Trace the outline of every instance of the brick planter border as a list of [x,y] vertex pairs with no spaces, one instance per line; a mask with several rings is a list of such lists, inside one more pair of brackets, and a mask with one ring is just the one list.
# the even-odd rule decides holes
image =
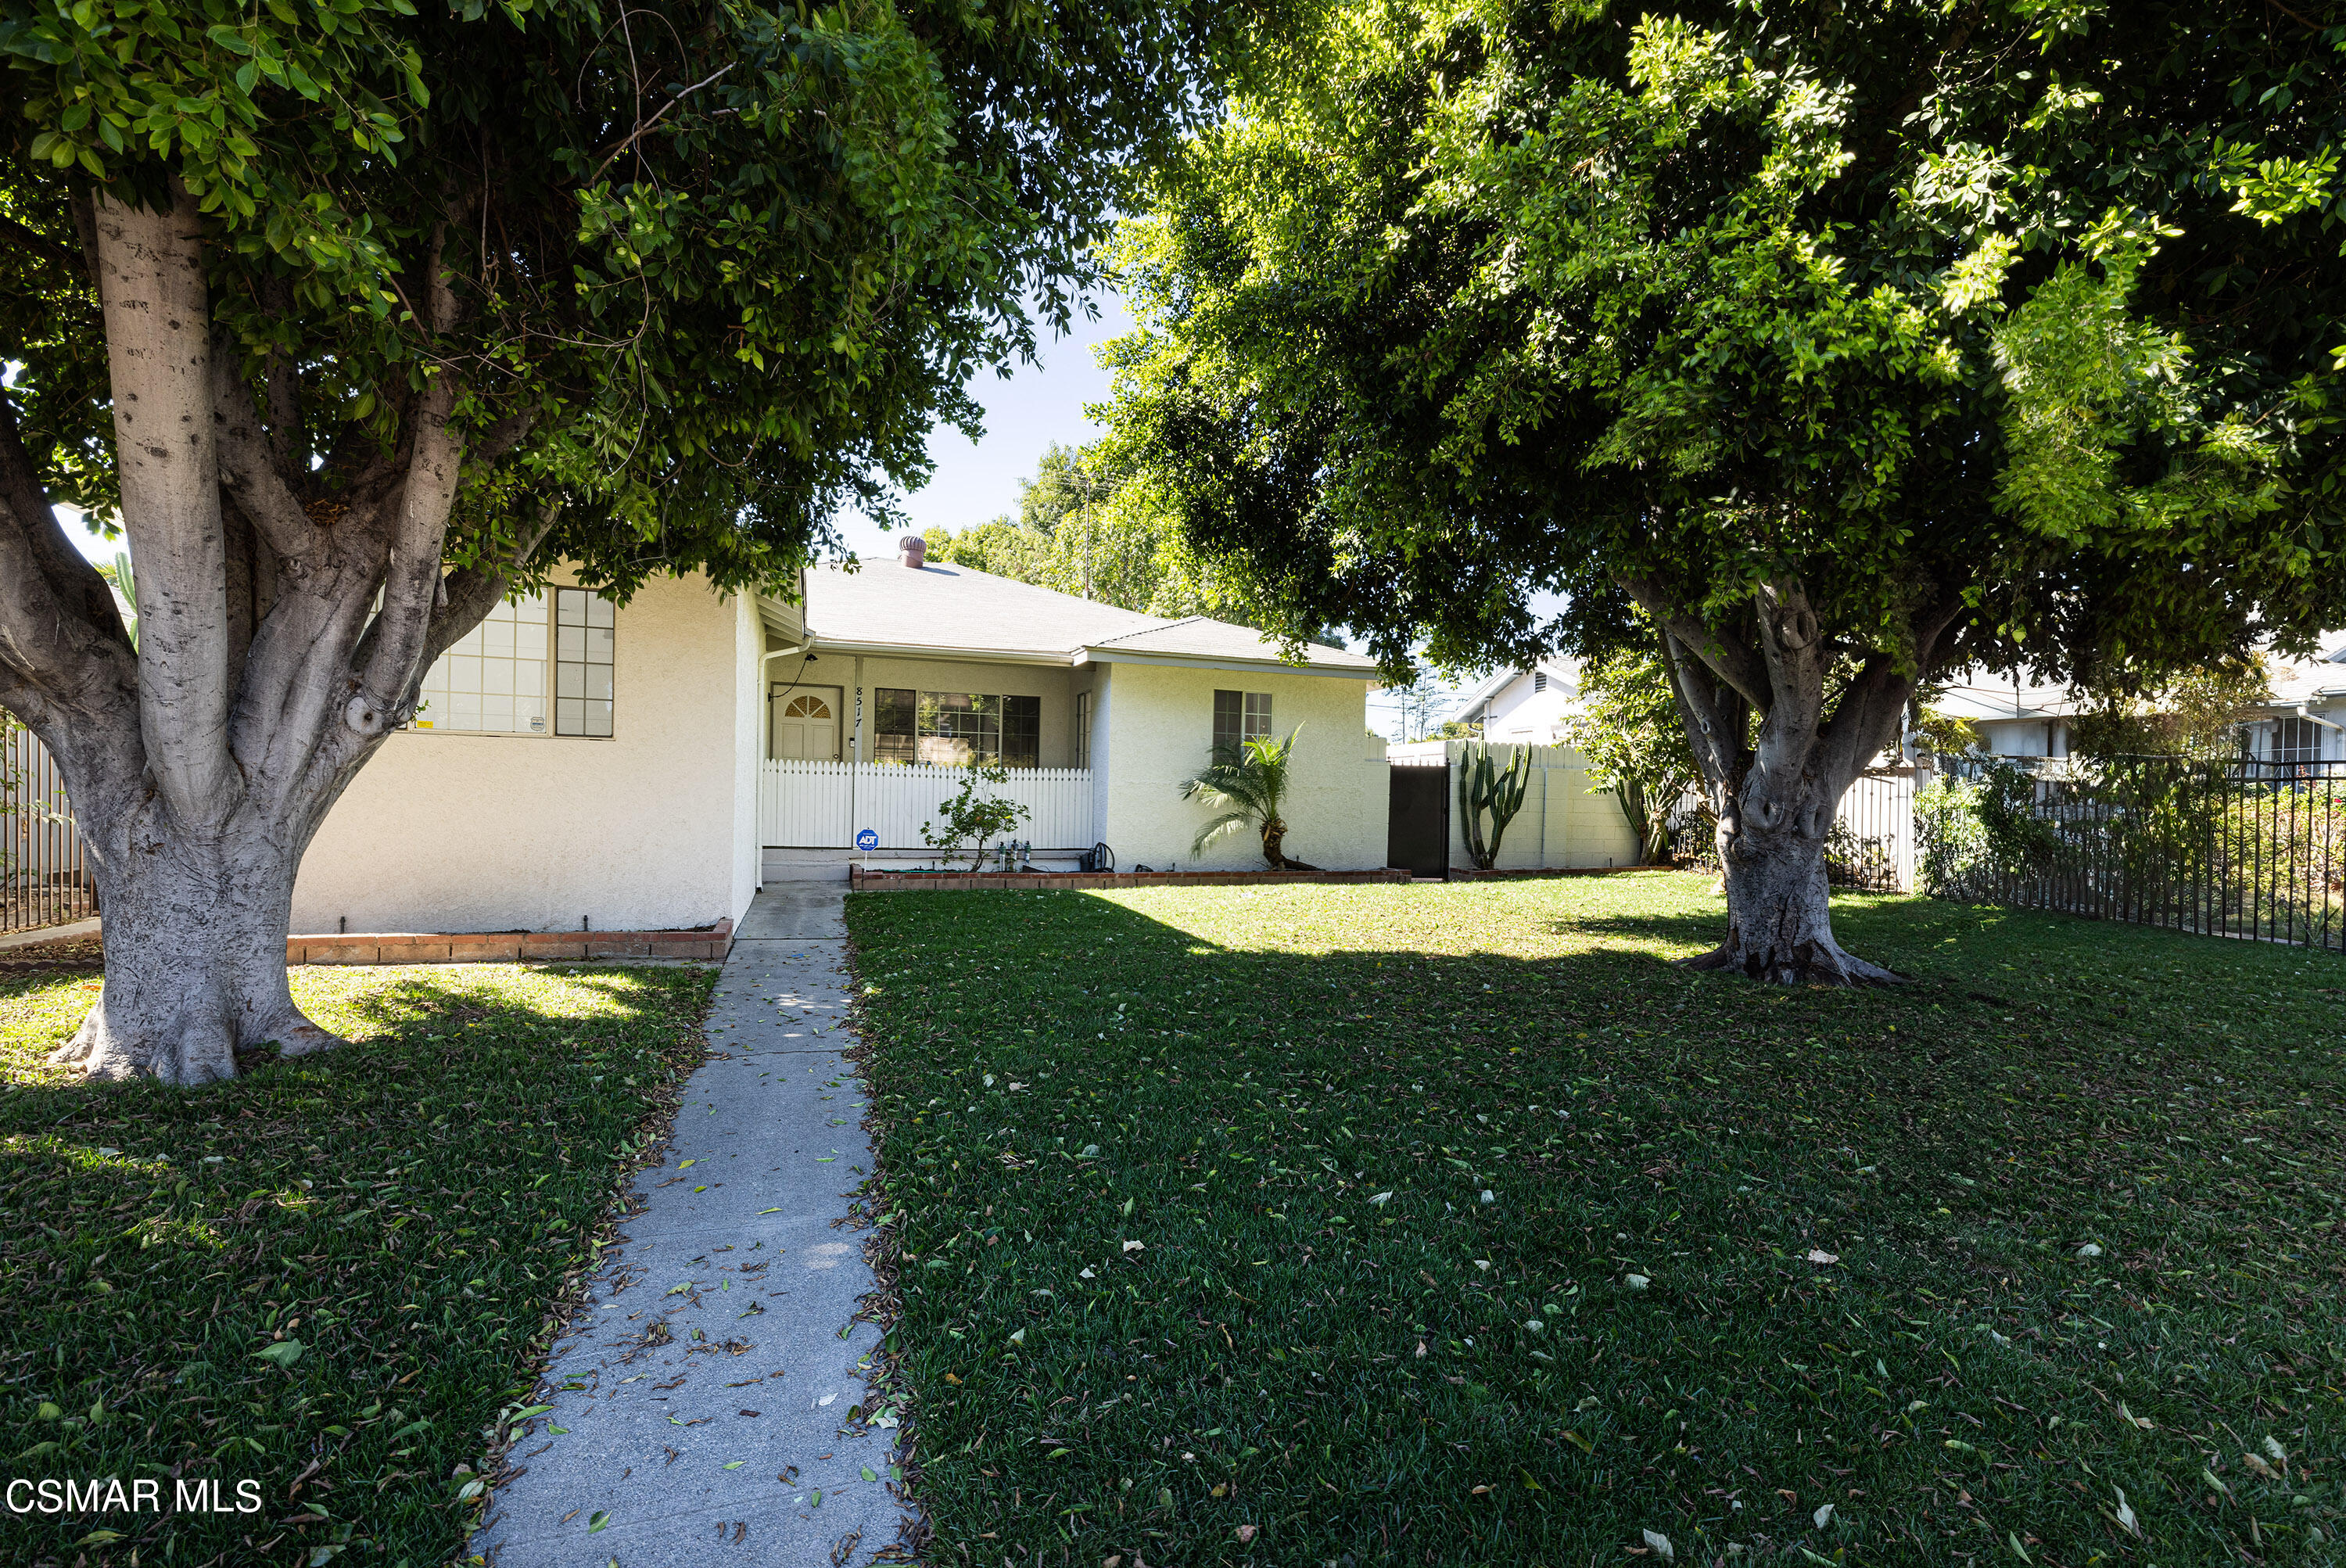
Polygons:
[[723,960],[730,950],[733,922],[726,919],[701,930],[631,932],[427,933],[352,933],[289,936],[287,945],[288,964],[378,964],[537,962],[629,958]]
[[888,892],[956,891],[1049,891],[1169,886],[1221,886],[1300,883],[1331,884],[1405,883],[1412,879],[1406,869],[1388,868],[1360,871],[1308,872],[1279,871],[1136,872],[969,872],[912,874],[896,871],[867,871],[851,865],[849,883],[852,891]]
[[1506,870],[1501,869],[1453,868],[1448,874],[1454,881],[1508,880],[1531,880],[1614,875],[1632,871],[1672,869],[1665,865],[1639,866]]

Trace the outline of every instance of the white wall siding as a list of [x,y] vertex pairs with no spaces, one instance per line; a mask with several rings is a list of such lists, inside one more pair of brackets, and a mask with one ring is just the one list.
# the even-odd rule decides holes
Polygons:
[[[929,852],[921,834],[923,822],[934,823],[944,802],[958,791],[968,772],[961,768],[852,764],[769,759],[763,765],[762,819],[765,848],[852,850],[857,832],[868,828],[878,835],[880,853],[893,857]],[[1040,851],[1088,850],[1093,843],[1093,773],[1076,769],[1013,769],[998,793],[1029,809],[1028,820],[1004,838],[1032,843]]]
[[1117,661],[1106,682],[1105,738],[1093,752],[1095,770],[1106,769],[1099,839],[1111,846],[1120,871],[1145,864],[1158,870],[1260,870],[1263,865],[1260,838],[1249,830],[1223,836],[1200,855],[1193,847],[1197,833],[1218,811],[1180,797],[1180,785],[1209,760],[1213,738],[1214,691],[1226,688],[1272,695],[1271,733],[1283,737],[1297,730],[1284,852],[1295,860],[1332,871],[1378,869],[1385,863],[1389,808],[1388,774],[1382,756],[1369,756],[1365,679],[1313,675],[1287,669],[1218,670]]
[[648,929],[703,925],[736,912],[740,895],[736,835],[743,703],[740,609],[697,575],[650,581],[617,612],[615,734],[609,738],[432,731],[393,734],[336,802],[304,859],[294,892],[292,932],[474,932]]

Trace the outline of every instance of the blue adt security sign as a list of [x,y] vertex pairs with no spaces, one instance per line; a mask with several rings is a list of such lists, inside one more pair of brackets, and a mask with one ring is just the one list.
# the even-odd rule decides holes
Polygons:
[[855,840],[856,848],[861,851],[870,852],[878,849],[879,838],[875,830],[868,828],[858,831]]

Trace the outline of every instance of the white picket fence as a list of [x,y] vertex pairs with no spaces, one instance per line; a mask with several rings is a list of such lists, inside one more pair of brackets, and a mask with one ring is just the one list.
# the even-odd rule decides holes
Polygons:
[[[763,845],[774,849],[851,850],[863,829],[876,834],[881,853],[922,852],[923,822],[933,822],[944,801],[957,793],[968,772],[963,769],[925,765],[869,765],[771,759],[762,763],[760,805]],[[1082,850],[1094,845],[1092,776],[1087,769],[1012,769],[998,794],[1028,809],[1029,818],[1005,838],[1033,844],[1039,850]]]

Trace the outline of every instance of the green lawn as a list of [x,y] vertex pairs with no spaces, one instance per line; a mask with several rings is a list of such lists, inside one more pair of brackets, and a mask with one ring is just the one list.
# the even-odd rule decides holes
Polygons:
[[455,1556],[476,1513],[484,1434],[530,1390],[555,1303],[611,1217],[621,1173],[673,1103],[672,1084],[699,1062],[710,970],[467,968],[295,970],[295,998],[352,1045],[202,1090],[76,1085],[40,1064],[96,996],[95,972],[0,979],[0,1403],[10,1478],[158,1478],[167,1506],[178,1479],[219,1481],[222,1506],[235,1508],[240,1481],[258,1482],[259,1512],[164,1517],[153,1512],[74,1517],[0,1512],[0,1563],[301,1564],[328,1562],[434,1568]]
[[1781,991],[1666,964],[1712,942],[1721,908],[1698,878],[1659,873],[1504,884],[862,896],[850,901],[905,1293],[894,1338],[940,1564],[1586,1564],[1674,1547],[1678,1561],[2090,1564],[2338,1562],[2346,1364],[2341,1097],[2346,962],[2330,955],[1892,897],[1839,900],[1843,942],[1921,982],[1888,992]]

